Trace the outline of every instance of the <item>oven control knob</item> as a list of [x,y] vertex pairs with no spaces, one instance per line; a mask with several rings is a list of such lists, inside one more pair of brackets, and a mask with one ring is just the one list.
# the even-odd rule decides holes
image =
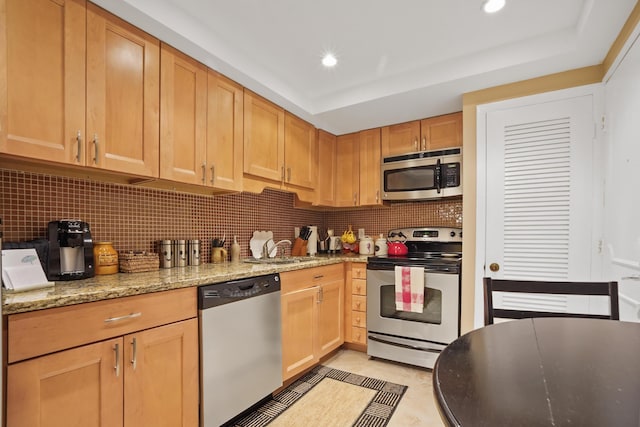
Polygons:
[[455,231],[451,231],[450,234],[450,235],[452,238],[456,236],[456,235]]

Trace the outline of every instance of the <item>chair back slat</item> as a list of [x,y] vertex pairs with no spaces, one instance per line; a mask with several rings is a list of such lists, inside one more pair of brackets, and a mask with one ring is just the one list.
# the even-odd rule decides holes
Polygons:
[[[619,320],[618,282],[559,282],[494,279],[484,277],[484,295],[485,311],[484,315],[485,325],[494,324],[494,318],[517,319],[540,317],[565,317],[588,318],[597,318]],[[574,313],[550,312],[495,308],[493,302],[493,292],[507,292],[537,294],[554,294],[596,296],[609,296],[610,306],[609,315]]]

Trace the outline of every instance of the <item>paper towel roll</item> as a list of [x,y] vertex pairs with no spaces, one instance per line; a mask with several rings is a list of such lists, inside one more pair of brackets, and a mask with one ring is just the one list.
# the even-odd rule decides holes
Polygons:
[[311,232],[309,239],[308,238],[307,252],[309,256],[313,256],[317,254],[318,234],[318,227],[316,226],[310,226]]

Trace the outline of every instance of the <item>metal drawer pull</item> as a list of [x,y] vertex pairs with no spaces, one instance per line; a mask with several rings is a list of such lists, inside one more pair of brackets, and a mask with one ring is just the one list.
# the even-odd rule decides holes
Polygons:
[[211,184],[214,184],[215,175],[214,173],[215,169],[213,164],[210,168],[211,172],[211,178],[210,180]]
[[119,348],[119,344],[116,343],[114,346],[115,358],[115,364],[114,368],[116,376],[117,377],[119,377],[120,369],[120,363]]
[[132,364],[133,370],[135,370],[137,365],[137,341],[135,337],[133,337],[132,340],[131,345],[132,343],[132,358],[131,362]]
[[135,312],[137,313],[132,313],[127,315],[105,319],[104,322],[107,323],[115,322],[128,319],[140,317],[143,314],[140,312]]

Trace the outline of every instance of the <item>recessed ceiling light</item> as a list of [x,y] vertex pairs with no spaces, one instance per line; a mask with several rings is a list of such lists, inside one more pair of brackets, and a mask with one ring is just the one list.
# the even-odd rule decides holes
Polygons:
[[484,3],[483,7],[483,10],[487,13],[494,13],[502,9],[505,5],[505,0],[488,0]]
[[329,68],[334,67],[337,63],[337,59],[334,55],[330,53],[326,53],[322,59],[322,63],[325,67]]

